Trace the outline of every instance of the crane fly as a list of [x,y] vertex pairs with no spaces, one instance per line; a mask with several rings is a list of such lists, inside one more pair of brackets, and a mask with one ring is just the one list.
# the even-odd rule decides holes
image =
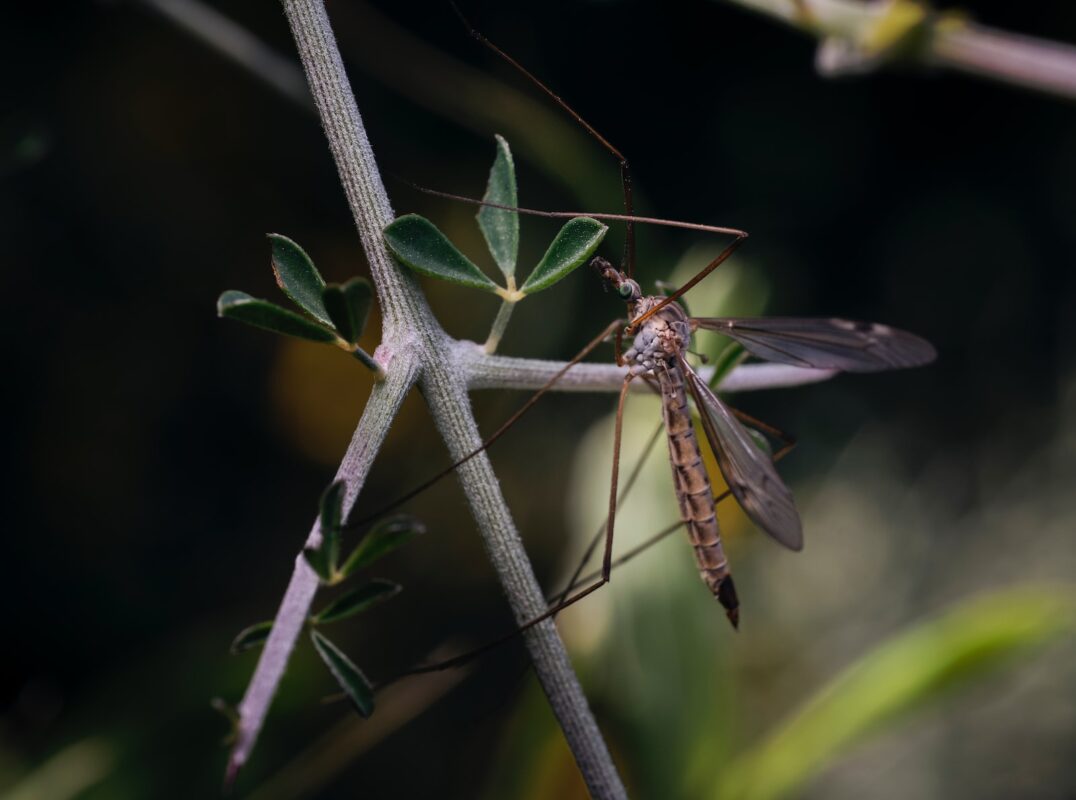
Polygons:
[[[734,628],[739,622],[739,604],[718,529],[715,498],[702,458],[687,402],[690,393],[701,417],[703,430],[730,491],[753,522],[776,541],[794,551],[803,548],[802,524],[790,492],[776,472],[773,458],[758,447],[732,411],[716,395],[687,362],[686,353],[692,334],[699,328],[718,332],[738,342],[748,353],[766,361],[805,367],[853,372],[868,372],[923,365],[935,359],[934,347],[918,336],[882,325],[835,319],[787,318],[692,318],[675,302],[727,260],[749,235],[735,228],[635,216],[630,166],[626,157],[574,109],[521,64],[475,29],[453,3],[452,7],[472,37],[521,74],[567,114],[619,163],[625,214],[585,214],[596,219],[625,221],[626,231],[622,270],[598,255],[590,261],[606,287],[627,303],[629,319],[626,329],[614,326],[617,364],[629,368],[620,392],[616,418],[612,478],[600,580],[571,596],[579,569],[554,607],[529,625],[548,617],[604,585],[610,578],[623,412],[629,384],[639,376],[657,385],[661,398],[676,493],[703,580],[721,604]],[[644,295],[634,277],[636,255],[635,222],[641,222],[732,236],[734,240],[690,280],[666,296]],[[575,364],[605,338],[600,334],[530,399],[487,443],[495,439]],[[577,212],[548,212],[517,208],[511,210],[548,217],[580,216]],[[623,335],[634,336],[631,348],[621,355]]]
[[[660,395],[675,489],[683,522],[691,539],[702,579],[724,609],[734,628],[739,626],[739,602],[719,533],[715,499],[695,432],[686,396],[692,395],[705,436],[732,495],[754,523],[777,542],[794,552],[803,548],[802,524],[791,494],[776,471],[772,457],[761,449],[736,417],[689,364],[685,355],[694,331],[702,329],[718,332],[738,342],[747,352],[763,360],[803,367],[853,372],[869,372],[923,365],[935,359],[935,349],[926,341],[910,333],[879,324],[820,318],[694,318],[666,296],[643,295],[638,283],[601,256],[590,261],[605,286],[627,302],[631,321],[625,330],[634,333],[633,345],[616,360],[628,369],[623,389],[638,376],[656,381]],[[618,433],[623,410],[624,390],[618,412]]]
[[[419,191],[448,199],[547,218],[585,217],[626,223],[622,269],[598,255],[589,262],[607,288],[626,302],[629,318],[610,324],[557,372],[475,450],[387,506],[354,524],[376,517],[417,495],[495,442],[574,366],[611,336],[615,336],[617,365],[627,368],[617,404],[608,516],[565,588],[556,594],[547,611],[483,646],[447,660],[412,668],[393,679],[460,666],[554,615],[608,583],[613,566],[612,551],[618,496],[618,479],[623,413],[630,383],[642,378],[659,392],[681,520],[618,559],[621,564],[682,526],[686,527],[703,581],[724,609],[731,624],[738,628],[740,606],[716,518],[716,505],[731,493],[754,524],[784,547],[797,552],[803,545],[802,524],[791,493],[776,471],[775,461],[791,448],[791,442],[772,456],[757,444],[740,420],[771,434],[784,434],[727,406],[686,360],[690,340],[697,330],[713,331],[734,340],[749,354],[765,361],[805,368],[849,372],[871,372],[925,365],[937,357],[933,345],[916,335],[884,325],[833,318],[692,318],[676,301],[726,261],[748,236],[745,231],[728,227],[639,216],[634,213],[631,173],[627,158],[576,111],[521,64],[475,29],[451,1],[450,5],[473,38],[522,75],[569,116],[618,162],[625,214],[537,210],[503,205],[412,185]],[[691,279],[668,295],[645,295],[634,278],[636,222],[734,237],[733,241]],[[715,496],[702,457],[687,399],[690,394],[698,411],[705,436],[729,490]],[[605,532],[601,571],[581,579],[582,569]],[[623,336],[633,336],[631,347],[622,353]],[[577,591],[580,582],[597,578]]]

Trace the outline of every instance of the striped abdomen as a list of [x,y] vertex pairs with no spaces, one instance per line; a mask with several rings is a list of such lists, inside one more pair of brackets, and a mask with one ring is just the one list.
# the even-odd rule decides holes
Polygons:
[[733,625],[737,627],[739,604],[721,541],[712,489],[700,451],[687,402],[683,374],[678,365],[671,363],[664,369],[659,367],[655,371],[661,388],[664,418],[668,439],[673,478],[682,517],[693,545],[702,578],[724,608]]

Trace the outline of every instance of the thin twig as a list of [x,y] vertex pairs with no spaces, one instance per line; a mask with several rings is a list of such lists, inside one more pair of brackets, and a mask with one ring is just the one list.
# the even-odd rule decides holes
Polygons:
[[[229,760],[225,781],[230,785],[252,751],[296,643],[309,615],[309,610],[319,585],[318,578],[300,552],[296,559],[293,572],[254,673],[238,709],[239,717],[236,740]],[[414,383],[417,373],[417,358],[402,355],[392,360],[386,379],[375,385],[348,449],[338,469],[336,479],[347,482],[343,508],[350,509],[360,491],[374,459],[392,423],[404,397]],[[322,537],[319,521],[315,522],[304,546],[318,548]]]
[[[452,345],[454,361],[461,372],[467,375],[470,389],[517,389],[534,390],[540,388],[565,366],[565,362],[484,354],[481,345],[467,341],[454,341]],[[719,391],[732,393],[777,388],[787,388],[825,381],[839,373],[835,370],[813,369],[773,363],[759,363],[738,366],[720,383]],[[574,366],[553,386],[552,390],[568,392],[619,391],[626,373],[626,368],[607,363],[582,363]],[[707,382],[713,374],[714,366],[702,366],[696,370]],[[632,389],[638,393],[649,393],[647,384],[640,383]]]

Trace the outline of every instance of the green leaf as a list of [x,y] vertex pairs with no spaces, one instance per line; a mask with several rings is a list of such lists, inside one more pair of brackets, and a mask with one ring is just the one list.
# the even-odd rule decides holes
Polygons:
[[[519,214],[515,211],[482,206],[477,214],[477,220],[491,254],[506,278],[513,278],[518,254],[519,234]],[[507,141],[499,135],[495,135],[497,150],[494,162],[491,168],[483,201],[502,206],[518,206],[517,189],[513,158]]]
[[349,556],[340,570],[340,574],[345,577],[366,566],[401,546],[416,536],[425,532],[425,526],[414,517],[399,515],[380,521],[369,530]]
[[356,343],[363,333],[372,303],[372,287],[367,279],[355,277],[341,285],[333,284],[327,285],[322,292],[322,300],[329,316],[339,335],[351,344]]
[[272,250],[272,267],[278,284],[285,294],[300,307],[323,323],[330,324],[330,318],[322,299],[322,293],[325,283],[309,257],[296,242],[280,234],[268,234]]
[[342,503],[346,484],[342,481],[336,481],[323,493],[320,503],[320,525],[322,536],[322,543],[321,548],[325,553],[325,558],[330,576],[335,575],[339,561],[340,528],[342,517]]
[[273,625],[273,621],[263,621],[249,626],[238,633],[230,645],[230,653],[235,654],[243,652],[254,647],[262,645],[269,635]]
[[549,288],[585,262],[601,242],[607,230],[607,226],[589,217],[577,217],[568,221],[557,234],[539,263],[528,277],[521,290],[525,294],[531,294]]
[[745,429],[757,448],[768,456],[773,457],[773,452],[772,446],[766,435],[759,431],[747,425]]
[[385,227],[384,236],[389,247],[400,261],[417,272],[461,285],[496,292],[499,287],[462,254],[430,221],[418,215],[404,215]]
[[244,292],[232,290],[223,293],[218,300],[217,308],[219,316],[237,320],[253,326],[290,336],[318,342],[334,342],[337,338],[335,332],[315,322],[267,301],[254,298]]
[[709,382],[709,386],[714,389],[719,388],[720,384],[746,357],[746,351],[739,342],[730,341],[728,345],[721,351],[714,364],[714,371]]
[[851,747],[888,728],[912,711],[937,701],[947,692],[972,685],[1029,651],[1076,628],[1076,597],[1071,590],[1021,587],[978,597],[952,607],[939,617],[892,636],[847,669],[819,691],[761,742],[740,756],[724,774],[714,796],[724,798],[771,800],[792,794]]
[[304,558],[324,584],[332,584],[338,580],[337,567],[339,556],[339,541],[342,513],[342,502],[345,486],[344,481],[335,481],[322,495],[319,505],[319,518],[322,540],[318,547],[306,547],[303,551]]
[[311,618],[315,624],[325,624],[350,617],[392,597],[401,591],[401,586],[393,582],[381,579],[375,579],[339,597]]
[[322,583],[329,584],[332,580],[334,576],[328,557],[328,551],[323,542],[322,546],[318,548],[306,547],[303,550],[303,555],[308,564],[320,579]]
[[[674,293],[679,287],[672,282],[658,279],[654,281],[655,287],[660,291],[662,295],[666,297]],[[685,296],[681,295],[675,302],[682,307],[687,316],[692,316]]]
[[354,705],[360,715],[367,719],[374,711],[373,689],[363,673],[331,642],[316,630],[311,630],[311,639],[318,654],[342,689]]

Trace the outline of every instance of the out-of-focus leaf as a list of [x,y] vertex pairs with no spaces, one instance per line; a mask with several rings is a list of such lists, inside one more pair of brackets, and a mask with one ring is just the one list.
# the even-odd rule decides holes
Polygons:
[[730,341],[726,347],[721,351],[714,364],[714,371],[709,382],[710,387],[716,389],[728,374],[744,359],[746,352],[742,345],[737,342]]
[[356,343],[363,333],[372,303],[372,287],[367,279],[355,277],[341,285],[330,284],[323,289],[322,298],[328,314],[339,335],[351,344]]
[[400,591],[402,587],[394,582],[381,579],[375,579],[339,597],[315,615],[311,620],[316,624],[325,624],[350,617],[392,597]]
[[322,292],[325,286],[325,282],[309,257],[297,243],[285,236],[278,234],[268,234],[272,250],[272,266],[277,283],[286,295],[300,307],[323,323],[330,324],[331,320],[322,299]]
[[215,697],[210,700],[210,707],[219,713],[227,720],[235,725],[239,723],[240,719],[240,715],[237,709],[231,704],[219,697]]
[[368,565],[404,544],[414,537],[425,532],[425,526],[415,518],[403,515],[383,519],[373,526],[360,541],[340,569],[340,574],[345,577]]
[[400,261],[417,272],[461,285],[496,292],[499,287],[476,266],[471,262],[428,220],[416,214],[408,214],[397,219],[384,228],[384,236],[389,247]]
[[346,484],[342,481],[336,481],[323,493],[320,503],[320,526],[323,539],[321,549],[325,551],[325,558],[330,576],[335,575],[339,561],[340,528],[342,517],[342,503]]
[[[102,735],[79,740],[65,747],[23,775],[13,784],[6,779],[3,800],[71,800],[89,795],[95,785],[117,775],[119,766],[124,763],[124,757],[129,755],[127,751],[121,751],[120,743],[107,740]],[[98,796],[115,796],[99,790],[92,792]]]
[[231,654],[237,654],[262,644],[268,638],[273,625],[273,621],[263,621],[249,626],[238,633],[230,645]]
[[335,645],[316,630],[311,630],[311,639],[318,654],[361,716],[368,717],[373,713],[374,707],[373,690],[363,673]]
[[334,342],[337,338],[335,332],[317,323],[291,311],[264,300],[260,300],[240,291],[231,290],[223,293],[218,300],[217,308],[219,316],[237,320],[250,325],[282,334],[318,342]]
[[[654,281],[655,287],[660,291],[663,296],[668,296],[680,288],[672,282],[658,279]],[[693,316],[690,310],[686,299],[686,295],[682,295],[674,302],[681,306],[688,317]]]
[[770,442],[766,436],[761,432],[746,424],[745,429],[757,448],[769,456],[773,456],[773,450]]
[[219,697],[215,697],[210,700],[210,706],[227,720],[229,724],[229,730],[222,739],[221,744],[227,746],[233,744],[238,736],[238,729],[240,721],[240,714],[236,708]]
[[[519,216],[517,212],[482,205],[476,216],[490,253],[506,278],[513,278],[517,259],[519,239]],[[517,189],[513,158],[507,140],[496,134],[497,151],[482,201],[502,206],[517,207]]]
[[557,234],[539,263],[527,278],[520,290],[525,294],[531,294],[548,288],[563,278],[586,261],[601,242],[607,230],[607,226],[589,217],[577,217],[568,221]]
[[1064,588],[1025,587],[992,593],[956,605],[941,616],[893,636],[860,659],[813,696],[760,743],[741,755],[726,771],[714,796],[723,799],[771,800],[789,795],[854,745],[888,727],[910,711],[924,707],[948,691],[968,686],[1060,635],[1076,629],[1076,595]]

